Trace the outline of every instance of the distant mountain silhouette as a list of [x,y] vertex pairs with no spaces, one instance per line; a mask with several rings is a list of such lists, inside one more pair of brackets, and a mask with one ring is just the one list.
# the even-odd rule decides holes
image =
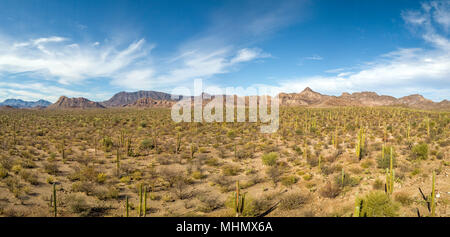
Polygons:
[[46,108],[49,109],[80,109],[101,108],[106,108],[100,104],[101,103],[91,101],[85,98],[79,97],[81,98],[70,98],[63,96],[61,96],[58,101],[51,105]]
[[141,98],[134,102],[134,103],[127,105],[127,107],[147,108],[158,108],[171,107],[174,103],[175,105],[176,101],[170,100],[157,100],[150,98]]
[[398,106],[422,109],[450,109],[450,102],[446,100],[437,103],[427,99],[420,95],[416,94],[403,97],[398,99],[392,96],[380,95],[374,92],[356,92],[351,94],[343,92],[341,96],[332,96],[324,95],[313,91],[308,86],[305,90],[299,93],[292,93],[288,94],[284,93],[279,94],[281,106],[302,106],[319,107],[342,106]]
[[101,103],[103,106],[108,107],[122,107],[133,103],[140,99],[146,98],[150,98],[156,100],[164,100],[171,101],[172,99],[172,95],[167,93],[154,91],[138,91],[136,92],[121,92],[116,94],[110,99]]
[[51,102],[45,100],[31,101],[26,101],[19,99],[6,99],[4,102],[0,103],[0,106],[10,106],[16,108],[27,108],[42,107],[46,107],[52,104],[51,103]]
[[[338,96],[333,96],[325,95],[314,91],[308,87],[299,93],[279,93],[280,106],[328,107],[351,106],[396,106],[420,109],[427,109],[450,110],[450,103],[447,99],[440,102],[434,102],[425,98],[421,95],[415,94],[399,98],[385,95],[379,95],[374,92],[356,92],[351,94],[345,92]],[[101,102],[94,102],[84,98],[68,98],[63,96],[55,103],[49,106],[48,109],[62,109],[79,108],[83,109],[92,108],[119,107],[132,107],[143,108],[166,107],[170,107],[178,101],[173,99],[172,95],[167,93],[154,91],[139,91],[135,92],[121,92],[114,95],[111,99]],[[203,106],[217,96],[212,95],[211,98],[203,100]],[[249,97],[245,97],[245,103],[247,106]],[[45,101],[39,100],[46,105]],[[6,100],[8,101],[12,104],[12,100]],[[13,107],[14,105],[7,105]]]

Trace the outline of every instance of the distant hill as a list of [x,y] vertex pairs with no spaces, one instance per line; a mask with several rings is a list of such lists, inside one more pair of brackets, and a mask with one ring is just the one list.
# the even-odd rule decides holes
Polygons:
[[[343,93],[339,96],[335,96],[325,95],[314,91],[308,87],[299,93],[279,93],[280,106],[328,107],[349,106],[396,106],[420,109],[446,110],[450,110],[450,101],[446,100],[439,102],[434,102],[425,98],[421,95],[415,94],[399,98],[385,95],[379,95],[374,92],[367,92]],[[56,103],[49,105],[50,102],[42,100],[35,102],[28,102],[20,100],[7,100],[0,104],[0,106],[7,106],[17,108],[42,108],[48,106],[49,109],[62,109],[79,108],[83,109],[92,108],[121,107],[135,107],[139,108],[170,107],[178,101],[172,99],[172,95],[167,93],[154,91],[138,91],[136,92],[121,92],[114,95],[111,99],[101,102],[94,102],[84,98],[69,98],[62,96]],[[209,103],[215,96],[211,94],[211,98],[203,100],[203,105]],[[245,104],[248,105],[249,101],[248,95],[245,99]]]
[[122,107],[133,103],[140,99],[146,98],[150,98],[154,100],[162,100],[171,101],[172,99],[171,94],[166,93],[162,92],[150,91],[138,91],[136,92],[121,92],[116,94],[110,99],[106,101],[101,102],[102,105],[106,107]]
[[0,106],[0,111],[5,110],[15,110],[15,108],[10,106]]
[[398,106],[421,109],[441,109],[450,110],[450,102],[446,100],[439,102],[434,102],[417,94],[402,97],[398,99],[392,96],[380,95],[374,92],[366,92],[344,93],[340,96],[334,96],[324,95],[314,91],[308,87],[300,93],[292,93],[288,94],[284,93],[279,94],[281,105],[288,106],[306,106],[315,107],[350,106]]
[[49,109],[83,109],[102,108],[106,108],[100,104],[101,103],[91,101],[85,98],[79,97],[81,98],[70,98],[63,96],[61,96],[58,101],[51,105],[46,108]]
[[176,101],[168,100],[157,100],[150,98],[141,98],[134,102],[134,103],[127,105],[127,107],[146,108],[169,108],[176,103]]
[[1,103],[0,102],[0,106],[10,106],[16,108],[23,108],[46,107],[52,104],[51,103],[51,102],[44,100],[39,100],[34,102],[32,101],[26,101],[19,99],[8,99]]

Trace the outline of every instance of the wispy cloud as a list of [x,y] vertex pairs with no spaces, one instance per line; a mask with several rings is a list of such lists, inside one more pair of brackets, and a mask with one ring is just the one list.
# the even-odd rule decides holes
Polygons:
[[319,55],[314,55],[312,56],[306,57],[303,59],[308,60],[319,61],[324,60],[322,59],[324,58]]
[[69,85],[75,83],[80,83],[91,78],[106,77],[112,77],[122,71],[127,69],[139,60],[145,59],[153,46],[145,46],[145,40],[143,39],[132,43],[123,49],[118,49],[117,45],[106,45],[103,47],[93,47],[89,45],[83,45],[74,43],[70,39],[62,37],[50,37],[46,38],[33,39],[26,42],[2,42],[0,45],[0,71],[8,73],[20,73],[29,72],[41,74],[44,79],[55,79],[59,84]]
[[[83,85],[88,81],[102,80],[106,83],[126,89],[151,89],[172,86],[198,77],[207,78],[215,75],[229,72],[235,65],[271,56],[258,48],[244,48],[238,49],[228,46],[212,50],[204,50],[200,48],[186,52],[182,52],[168,60],[160,60],[151,56],[150,52],[156,45],[147,43],[144,39],[139,40],[121,48],[117,45],[109,44],[102,45],[98,42],[81,44],[74,42],[69,38],[53,36],[46,38],[33,39],[23,42],[10,42],[0,41],[0,73],[7,74],[21,74],[47,81],[52,81],[63,86]],[[48,98],[54,101],[56,94],[64,92],[65,95],[84,95],[88,93],[73,93],[69,91],[53,90],[46,90],[50,95],[33,92],[27,94],[9,89],[10,94],[28,98],[39,95],[43,98]],[[0,88],[8,86],[20,85],[16,84],[0,84]],[[22,88],[30,91],[33,87]],[[43,88],[41,83],[38,88]]]
[[324,76],[302,77],[287,79],[279,83],[280,90],[292,92],[303,90],[307,86],[324,93],[337,94],[346,91],[351,92],[369,90],[396,96],[404,96],[413,93],[421,93],[434,100],[450,99],[450,41],[445,35],[438,33],[440,29],[448,29],[448,16],[450,16],[450,2],[434,2],[423,3],[421,10],[408,10],[401,13],[402,17],[406,23],[412,27],[416,32],[420,32],[422,39],[430,45],[431,49],[413,48],[405,48],[387,53],[372,61],[358,67],[340,68],[325,71],[326,73],[337,74],[333,76]]

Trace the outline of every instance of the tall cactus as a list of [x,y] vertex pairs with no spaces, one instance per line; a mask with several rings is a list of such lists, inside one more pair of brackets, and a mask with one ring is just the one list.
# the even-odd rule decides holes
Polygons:
[[356,155],[359,160],[361,160],[363,155],[365,144],[365,135],[364,130],[365,129],[361,128],[358,134],[358,137],[356,147]]
[[147,187],[144,187],[144,196],[143,194],[144,201],[143,212],[143,216],[146,217],[147,209]]
[[53,186],[53,207],[54,217],[57,217],[57,201],[56,188],[56,184],[54,181]]
[[236,190],[234,194],[234,201],[236,217],[242,216],[244,210],[245,202],[245,194],[241,194],[240,191],[239,181],[236,181]]
[[66,159],[65,152],[65,141],[63,138],[61,146],[61,154],[63,162],[65,162],[65,157]]
[[131,156],[133,155],[132,146],[131,148],[132,142],[132,141],[131,137],[128,137],[126,142],[126,146],[127,156]]
[[410,130],[411,130],[410,126],[410,122],[408,120],[407,133],[407,140],[409,143],[410,139]]
[[322,155],[319,155],[318,162],[318,170],[321,171],[321,165]]
[[363,199],[356,198],[355,205],[355,207],[353,217],[362,217],[362,213],[364,201]]
[[121,148],[117,147],[116,160],[116,168],[117,176],[120,177],[120,149]]
[[125,216],[128,217],[129,217],[129,198],[127,195],[126,197],[125,212]]
[[192,160],[194,157],[194,153],[195,155],[196,150],[193,144],[191,144],[190,149],[190,156]]
[[142,208],[143,200],[142,196],[143,192],[143,187],[142,182],[139,187],[139,202],[138,217],[141,217],[142,215]]
[[337,149],[338,147],[338,133],[337,126],[334,133],[332,136],[332,143],[334,148]]
[[389,195],[391,195],[392,194],[394,190],[395,176],[395,172],[393,167],[394,163],[393,156],[393,148],[391,145],[390,154],[390,164],[389,169],[386,169],[386,179],[385,192]]
[[431,213],[431,217],[435,217],[435,206],[436,208],[435,201],[435,195],[436,197],[435,190],[435,171],[433,171],[432,178],[432,191],[430,199]]
[[181,148],[181,136],[179,132],[177,136],[176,145],[175,154],[178,154],[180,152]]

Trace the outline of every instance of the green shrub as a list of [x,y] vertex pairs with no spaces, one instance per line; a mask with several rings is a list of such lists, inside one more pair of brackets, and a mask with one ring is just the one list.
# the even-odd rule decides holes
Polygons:
[[413,203],[414,200],[413,199],[409,194],[402,192],[398,192],[400,193],[395,193],[394,197],[395,201],[399,202],[400,203],[405,206],[407,206]]
[[153,149],[154,148],[153,145],[153,141],[150,139],[143,139],[145,140],[141,141],[140,145],[140,149],[143,150]]
[[306,204],[309,198],[308,196],[300,193],[290,193],[292,194],[288,194],[281,199],[280,204],[280,209],[285,210],[291,210],[296,209]]
[[262,161],[264,165],[270,166],[274,166],[276,164],[278,156],[278,154],[274,152],[271,152],[262,156]]
[[382,180],[378,179],[377,178],[373,184],[373,189],[378,190],[383,190],[384,188],[384,182]]
[[296,176],[290,175],[292,176],[286,176],[281,179],[281,183],[285,186],[287,187],[291,187],[293,184],[297,183],[298,179]]
[[72,194],[67,197],[66,200],[67,205],[68,205],[72,212],[80,214],[85,214],[90,208],[88,204],[85,199],[84,195],[78,193],[76,194]]
[[8,174],[7,170],[0,165],[0,178],[3,179],[1,178],[5,178],[9,175]]
[[222,170],[224,175],[229,176],[234,176],[238,174],[240,170],[238,166],[228,165],[227,165],[222,168]]
[[373,191],[365,196],[363,200],[363,207],[361,211],[362,216],[373,217],[393,217],[397,216],[397,212],[399,208],[397,204],[392,201],[391,198],[382,191]]
[[[391,146],[386,146],[384,150],[384,159],[381,155],[377,158],[377,162],[378,168],[385,169],[386,169],[390,167],[391,150]],[[397,160],[396,158],[397,156],[394,149],[393,152],[393,156],[392,154],[393,164],[395,168],[396,166]]]
[[420,160],[426,160],[428,157],[428,146],[426,143],[422,143],[417,145],[412,148],[412,155],[413,159]]

